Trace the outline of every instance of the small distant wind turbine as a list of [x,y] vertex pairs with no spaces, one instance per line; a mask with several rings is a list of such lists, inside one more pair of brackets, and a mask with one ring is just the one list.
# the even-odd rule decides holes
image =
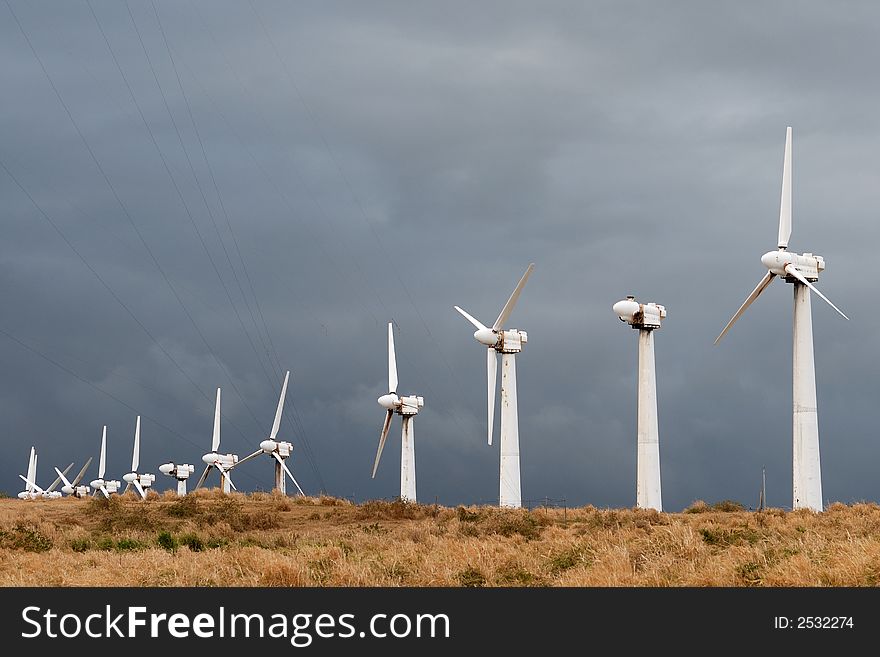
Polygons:
[[66,479],[67,472],[61,472],[56,466],[55,470],[65,485],[60,489],[65,494],[79,498],[86,497],[90,494],[90,487],[87,485],[79,485],[92,461],[93,457],[89,457],[85,464],[81,469],[76,477],[71,481]]
[[823,257],[811,253],[797,254],[786,250],[792,230],[792,192],[791,155],[792,129],[788,127],[786,133],[778,240],[778,250],[765,253],[760,259],[768,271],[715,340],[716,345],[755,300],[778,275],[794,286],[793,357],[793,509],[805,508],[820,512],[823,508],[813,342],[810,291],[814,292],[844,318],[849,318],[813,285],[826,266]]
[[[18,499],[56,499],[62,497],[61,493],[54,490],[62,480],[61,476],[57,477],[49,487],[45,489],[41,488],[35,483],[36,477],[37,459],[37,455],[33,446],[32,446],[29,459],[27,477],[19,474],[19,476],[26,484],[26,489],[18,494]],[[65,476],[73,466],[71,462],[64,471]]]
[[159,471],[163,474],[173,477],[177,480],[177,496],[185,496],[187,492],[186,487],[186,481],[194,472],[194,466],[190,464],[177,464],[170,462],[159,466]]
[[653,331],[660,328],[662,319],[666,318],[666,310],[664,306],[653,303],[639,304],[632,295],[627,298],[614,304],[613,311],[620,319],[639,331],[638,356],[638,415],[637,438],[637,508],[662,510],[658,420]]
[[454,308],[478,329],[473,333],[476,340],[487,347],[488,399],[488,445],[492,443],[497,367],[497,353],[502,353],[500,477],[499,506],[521,508],[521,488],[515,355],[521,352],[527,341],[527,332],[515,329],[504,330],[503,326],[508,320],[524,286],[535,267],[530,264],[491,328],[487,327],[458,306]]
[[207,465],[197,483],[194,490],[200,488],[205,481],[211,469],[215,468],[220,476],[220,488],[223,493],[230,493],[230,488],[237,490],[231,480],[229,472],[238,462],[238,454],[217,454],[220,444],[220,424],[221,414],[220,409],[221,389],[217,388],[211,452],[203,455],[202,460]]
[[234,467],[265,453],[274,458],[275,472],[275,489],[282,495],[286,495],[286,483],[285,474],[289,476],[301,496],[305,497],[304,493],[290,470],[284,461],[291,456],[294,448],[291,442],[276,440],[283,412],[290,372],[286,371],[284,380],[271,431],[268,438],[259,444],[259,449],[237,462]]
[[398,377],[393,336],[393,324],[388,323],[388,384],[389,392],[378,398],[378,403],[387,410],[380,438],[371,478],[375,477],[394,413],[398,413],[402,418],[402,433],[400,495],[401,500],[417,502],[414,444],[414,417],[424,405],[424,397],[412,395],[401,397],[397,395]]
[[141,498],[146,500],[146,489],[150,487],[155,480],[155,475],[150,473],[138,474],[140,442],[140,416],[137,416],[131,467],[131,471],[123,476],[123,479],[127,484],[123,492],[127,492],[131,486],[134,486]]
[[99,490],[108,499],[110,494],[118,492],[120,484],[119,480],[104,480],[106,461],[106,440],[107,428],[105,424],[103,428],[99,460],[98,477],[89,484],[93,491],[93,495],[97,495]]

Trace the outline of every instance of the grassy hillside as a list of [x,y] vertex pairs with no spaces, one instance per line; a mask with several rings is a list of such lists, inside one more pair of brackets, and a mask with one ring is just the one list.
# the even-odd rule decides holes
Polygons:
[[0,585],[259,586],[875,586],[880,580],[880,506],[874,504],[832,505],[825,513],[724,511],[698,504],[685,513],[670,514],[632,510],[599,510],[591,507],[563,510],[513,511],[487,507],[451,508],[383,502],[356,505],[332,498],[295,499],[263,494],[223,496],[212,490],[185,497],[151,495],[145,503],[132,497],[97,500],[24,501],[0,498]]

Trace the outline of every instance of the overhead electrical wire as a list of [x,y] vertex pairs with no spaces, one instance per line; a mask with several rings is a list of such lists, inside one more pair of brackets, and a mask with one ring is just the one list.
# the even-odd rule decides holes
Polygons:
[[[241,251],[240,247],[205,148],[194,114],[183,84],[155,2],[151,0],[157,23],[183,99],[206,167],[237,254],[249,286],[266,336],[264,341],[257,322],[233,263],[203,192],[202,195],[218,237],[240,292],[265,349],[270,365],[274,356],[278,376],[284,371],[276,350],[251,277]],[[327,490],[307,437],[304,426],[296,411],[294,412],[308,460],[320,484],[322,490]],[[291,404],[295,407],[295,401],[291,399]]]
[[[395,264],[395,260],[388,252],[365,208],[363,203],[353,187],[338,158],[329,143],[314,113],[291,73],[263,19],[252,0],[247,1],[286,77],[287,81],[306,113],[338,173],[352,200],[389,265],[406,297],[416,314],[431,343],[435,348],[450,376],[456,390],[464,390],[458,378],[430,329],[409,289]],[[462,428],[455,414],[451,414],[455,422]]]

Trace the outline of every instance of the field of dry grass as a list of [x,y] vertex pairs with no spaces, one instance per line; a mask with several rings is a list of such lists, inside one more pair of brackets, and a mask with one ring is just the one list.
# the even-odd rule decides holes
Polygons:
[[183,499],[152,493],[145,503],[130,496],[106,500],[0,501],[0,585],[7,586],[749,586],[876,586],[880,580],[880,506],[873,504],[833,505],[824,513],[723,511],[697,503],[689,512],[670,514],[635,510],[539,509],[531,512],[482,507],[447,508],[379,501],[356,505],[332,498],[285,498],[264,494],[222,496],[215,491],[200,491]]

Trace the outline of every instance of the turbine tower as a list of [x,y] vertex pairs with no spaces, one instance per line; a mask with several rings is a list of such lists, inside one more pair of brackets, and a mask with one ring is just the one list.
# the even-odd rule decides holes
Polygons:
[[778,240],[778,250],[765,253],[760,259],[768,271],[715,340],[716,345],[746,310],[778,275],[794,286],[793,345],[793,509],[807,508],[817,512],[823,509],[818,428],[810,290],[814,292],[844,318],[849,318],[813,285],[825,267],[824,258],[812,253],[799,254],[787,251],[788,243],[792,229],[791,126],[786,133]]
[[492,441],[498,353],[502,354],[501,413],[500,443],[500,483],[499,506],[504,507],[521,508],[521,488],[518,421],[515,357],[527,342],[527,332],[515,329],[503,329],[534,266],[530,264],[491,328],[487,327],[458,306],[454,308],[478,329],[473,333],[476,340],[487,347],[488,399],[488,444],[492,446]]
[[400,480],[400,499],[406,501],[417,503],[414,437],[414,418],[424,405],[424,397],[412,395],[401,397],[397,395],[398,378],[393,337],[393,324],[388,322],[388,393],[378,398],[378,403],[387,410],[371,477],[375,478],[376,473],[395,411],[402,419],[401,475]]
[[220,476],[220,488],[223,493],[230,493],[230,488],[237,490],[231,480],[229,472],[238,461],[238,454],[217,454],[220,443],[220,423],[221,415],[220,411],[221,389],[218,387],[216,398],[213,431],[211,452],[203,455],[202,459],[206,466],[194,489],[198,490],[205,481],[211,469],[216,468]]
[[131,467],[131,471],[123,476],[126,486],[123,492],[127,492],[132,485],[136,490],[142,499],[146,499],[146,489],[150,487],[155,480],[155,475],[150,473],[138,474],[140,442],[140,416],[137,416]]
[[286,495],[286,480],[285,475],[289,476],[301,496],[306,496],[284,461],[291,456],[294,448],[291,442],[276,440],[283,412],[290,372],[287,371],[284,380],[272,428],[269,437],[259,444],[259,449],[239,461],[231,467],[236,467],[249,460],[265,453],[274,459],[275,484],[274,488],[282,495]]
[[106,442],[107,428],[105,424],[102,433],[102,437],[99,461],[98,478],[90,482],[90,486],[93,491],[93,495],[97,495],[99,491],[108,499],[110,494],[118,492],[120,484],[119,480],[104,480],[106,461]]
[[653,303],[639,304],[632,295],[614,304],[613,311],[620,319],[639,331],[638,356],[638,415],[637,438],[637,508],[662,510],[661,485],[656,383],[653,332],[661,327],[661,322],[666,316],[666,310],[664,306]]

